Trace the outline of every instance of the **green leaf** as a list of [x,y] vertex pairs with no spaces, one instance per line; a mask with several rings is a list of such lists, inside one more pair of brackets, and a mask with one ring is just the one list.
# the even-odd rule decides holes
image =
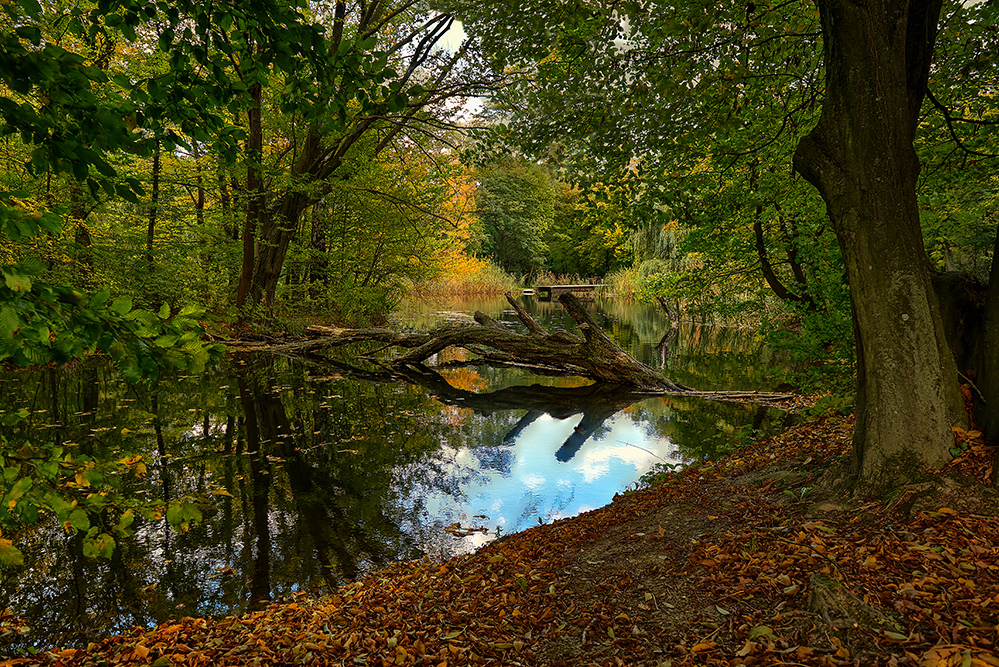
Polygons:
[[41,258],[35,257],[27,257],[18,262],[16,266],[23,275],[36,275],[42,272],[46,268],[46,264]]
[[118,315],[124,315],[132,310],[132,300],[130,296],[126,295],[122,295],[115,299],[111,306],[111,310]]
[[72,511],[73,507],[71,503],[61,496],[57,494],[53,494],[48,502],[49,506],[55,511],[60,521],[65,521],[69,520],[68,514]]
[[29,477],[21,477],[11,488],[5,499],[8,503],[15,502],[19,500],[29,491],[33,484],[33,480]]
[[13,334],[22,324],[16,310],[11,306],[5,305],[0,308],[0,337],[11,337]]
[[96,550],[99,555],[107,559],[111,559],[116,544],[114,539],[109,533],[100,533],[94,540]]
[[127,201],[134,204],[138,204],[139,200],[134,191],[130,188],[124,185],[116,184],[114,189],[118,195]]
[[88,304],[90,308],[95,309],[103,307],[109,299],[110,291],[108,288],[104,288],[94,293],[91,297]]
[[15,273],[11,271],[4,271],[4,279],[8,288],[15,292],[29,292],[31,288],[32,282],[28,276],[19,273]]
[[117,532],[121,535],[126,536],[132,531],[128,530],[136,518],[131,508],[125,512],[122,515],[114,529]]
[[168,507],[166,515],[167,521],[172,527],[177,528],[180,524],[182,520],[183,512],[180,501],[173,500]]
[[83,510],[78,508],[70,512],[68,519],[70,525],[80,531],[88,531],[91,527],[91,526],[88,514]]
[[83,555],[88,558],[95,558],[100,554],[96,544],[96,540],[92,538],[86,538],[83,543]]
[[409,101],[408,95],[404,92],[400,92],[388,98],[387,107],[390,112],[397,112],[405,108]]
[[177,317],[199,316],[204,313],[204,308],[196,304],[188,304],[183,306],[179,312]]
[[168,348],[173,346],[177,343],[178,337],[174,335],[167,335],[165,334],[160,336],[155,339],[154,343],[157,347],[164,348]]
[[96,488],[102,486],[104,483],[104,475],[96,468],[88,468],[83,474],[84,479],[92,486]]

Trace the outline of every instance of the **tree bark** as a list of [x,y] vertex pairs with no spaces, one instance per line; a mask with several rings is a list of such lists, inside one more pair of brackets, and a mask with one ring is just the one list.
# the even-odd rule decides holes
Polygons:
[[91,234],[86,219],[90,212],[85,204],[83,192],[79,182],[73,180],[70,185],[69,191],[70,205],[70,216],[74,226],[75,256],[73,265],[77,286],[84,289],[90,289],[94,282],[94,260]]
[[249,88],[253,104],[248,113],[248,131],[246,147],[247,157],[246,213],[242,233],[242,263],[237,288],[236,306],[241,310],[241,318],[246,317],[242,310],[247,304],[247,299],[250,294],[254,271],[257,228],[263,207],[263,181],[260,175],[263,143],[261,118],[262,110],[262,89],[260,83],[255,83]]
[[155,228],[158,218],[160,203],[161,152],[161,143],[158,138],[155,143],[152,167],[152,178],[151,201],[148,213],[147,236],[146,259],[148,266],[152,268],[154,260],[153,254],[155,235]]
[[846,0],[819,0],[825,51],[826,95],[818,125],[799,143],[794,158],[794,168],[819,190],[841,246],[851,288],[858,362],[856,431],[854,437],[854,462],[861,493],[868,494],[914,480],[925,466],[937,467],[949,461],[953,427],[964,419],[954,360],[949,353],[923,247],[916,193],[919,165],[913,145],[937,29],[942,0],[876,0],[859,4]]
[[259,242],[254,260],[250,288],[251,303],[264,305],[268,314],[273,316],[273,311],[277,287],[290,244],[297,228],[302,212],[313,202],[312,198],[300,193],[289,193],[280,198],[280,207],[275,211],[267,211],[261,210],[259,234]]
[[[978,425],[983,431],[988,445],[999,445],[999,338],[996,334],[999,328],[999,263],[996,259],[999,251],[999,228],[994,243],[993,260],[987,292],[979,345],[980,352],[976,380],[980,393],[975,412]],[[996,448],[993,469],[993,483],[999,482],[999,448]]]

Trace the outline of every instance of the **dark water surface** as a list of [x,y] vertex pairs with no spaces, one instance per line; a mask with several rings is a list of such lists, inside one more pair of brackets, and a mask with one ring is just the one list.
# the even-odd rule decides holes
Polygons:
[[[199,377],[166,377],[154,387],[127,384],[105,363],[89,363],[71,370],[44,369],[0,375],[0,411],[30,410],[30,422],[4,433],[11,443],[47,440],[98,457],[142,456],[149,470],[135,493],[158,500],[209,497],[203,522],[180,534],[158,521],[140,522],[133,538],[120,540],[112,560],[83,557],[80,537],[47,520],[9,537],[26,554],[24,567],[0,571],[0,604],[29,623],[28,645],[80,645],[106,634],[180,617],[240,613],[266,600],[304,591],[322,593],[393,561],[424,557],[441,559],[470,550],[500,536],[604,505],[660,462],[682,462],[704,457],[745,437],[749,428],[775,429],[782,416],[766,409],[678,397],[643,398],[591,386],[577,379],[532,376],[516,370],[460,367],[422,374],[411,383],[379,380],[378,367],[368,364],[366,380],[335,362],[357,365],[364,348],[342,351],[332,364],[260,355],[231,355]],[[685,325],[663,344],[669,326],[657,310],[610,300],[591,304],[598,321],[625,350],[687,385],[702,389],[766,389],[779,380],[767,376],[775,362],[747,330]],[[396,325],[423,328],[444,320],[462,320],[478,309],[512,325],[517,317],[502,299],[409,308]],[[527,301],[527,307],[546,328],[573,328],[556,304]],[[0,655],[17,648],[0,638]]]

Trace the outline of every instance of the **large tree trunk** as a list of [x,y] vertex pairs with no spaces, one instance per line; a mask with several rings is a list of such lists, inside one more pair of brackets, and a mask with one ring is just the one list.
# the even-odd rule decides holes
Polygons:
[[931,286],[919,222],[916,187],[919,166],[913,143],[930,64],[942,0],[875,0],[861,4],[845,0],[818,0],[825,43],[826,95],[819,123],[800,143],[794,157],[795,168],[820,191],[841,246],[851,288],[858,360],[856,432],[854,438],[855,466],[861,493],[871,493],[914,479],[925,466],[937,467],[949,460],[953,426],[962,422],[963,410],[954,361],[946,345],[936,296]]
[[312,202],[311,197],[298,193],[289,193],[281,198],[280,208],[273,212],[263,212],[259,234],[259,241],[253,268],[251,286],[251,303],[264,305],[269,316],[273,314],[277,287],[292,238],[296,232],[301,214]]

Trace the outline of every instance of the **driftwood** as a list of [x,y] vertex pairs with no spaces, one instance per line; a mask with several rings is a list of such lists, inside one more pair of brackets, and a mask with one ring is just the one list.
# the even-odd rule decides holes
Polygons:
[[527,330],[526,334],[514,332],[480,311],[474,314],[475,323],[443,326],[428,332],[398,332],[383,328],[343,329],[327,327],[309,327],[315,338],[289,343],[254,347],[254,351],[267,351],[294,356],[311,355],[336,347],[363,342],[383,343],[369,356],[391,347],[406,349],[389,362],[396,371],[409,367],[420,367],[432,357],[450,347],[463,348],[478,356],[474,363],[525,367],[537,373],[573,375],[589,378],[599,383],[626,387],[633,391],[661,394],[672,393],[726,399],[748,398],[759,401],[786,399],[788,395],[753,392],[698,392],[672,380],[662,373],[636,360],[616,345],[590,316],[577,297],[565,292],[557,298],[577,325],[578,334],[560,330],[548,332],[507,293],[506,297]]

